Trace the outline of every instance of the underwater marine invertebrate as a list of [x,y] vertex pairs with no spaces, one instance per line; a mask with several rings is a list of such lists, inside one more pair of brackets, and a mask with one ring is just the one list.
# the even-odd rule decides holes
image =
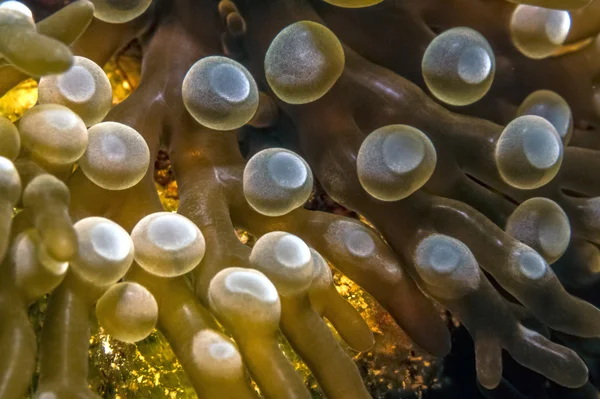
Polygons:
[[101,122],[111,108],[112,102],[112,92],[109,80],[100,67],[93,62],[83,57],[75,57],[73,66],[64,74],[48,76],[40,79],[38,94],[40,104],[59,104],[67,107],[80,116],[87,126]]
[[423,77],[428,87],[435,96],[446,103],[454,105],[468,105],[480,99],[486,94],[492,84],[495,72],[495,59],[493,51],[486,39],[480,33],[468,28],[453,28],[436,37],[430,44],[424,53],[422,65]]
[[138,132],[126,125],[114,122],[101,122],[88,129],[88,143],[86,151],[78,162],[85,176],[100,187],[112,190],[122,190],[133,186],[141,180],[148,170],[150,162],[150,155],[148,147],[142,136]]
[[242,65],[226,57],[213,56],[204,58],[196,63],[187,73],[183,83],[182,92],[183,99],[187,109],[199,123],[216,130],[229,130],[238,128],[249,122],[256,112],[258,105],[258,90],[252,76]]
[[[265,398],[309,398],[307,387],[277,344],[279,330],[308,366],[325,394],[332,399],[370,397],[355,364],[323,320],[325,316],[349,347],[366,352],[374,338],[361,316],[334,291],[328,261],[372,295],[419,346],[440,357],[450,350],[449,333],[431,299],[459,318],[474,339],[478,381],[488,390],[511,385],[503,376],[502,348],[520,364],[569,389],[588,385],[588,367],[572,348],[553,341],[562,333],[587,344],[600,334],[600,310],[564,288],[559,278],[571,284],[564,263],[581,272],[579,281],[593,281],[598,238],[597,205],[600,183],[590,169],[598,166],[597,116],[592,113],[592,96],[582,101],[561,81],[552,82],[557,96],[523,101],[529,93],[513,81],[514,74],[530,76],[532,63],[543,62],[550,77],[579,66],[574,51],[536,61],[523,56],[511,43],[508,23],[486,25],[446,10],[442,2],[341,2],[349,8],[308,0],[223,1],[159,0],[127,3],[97,2],[97,18],[73,45],[69,60],[77,68],[75,53],[100,65],[134,38],[140,44],[143,66],[139,87],[124,101],[110,110],[102,122],[91,126],[77,108],[51,104],[35,105],[17,124],[23,150],[15,160],[15,141],[5,153],[6,209],[1,218],[5,245],[17,248],[4,257],[3,272],[23,267],[18,279],[6,279],[0,289],[0,307],[12,324],[0,326],[0,346],[17,333],[23,340],[0,366],[0,395],[19,399],[34,368],[36,350],[31,328],[24,319],[26,303],[51,290],[40,343],[40,376],[36,395],[96,397],[87,385],[88,311],[95,306],[101,323],[127,341],[144,337],[154,322],[167,338],[199,397],[254,397],[244,366]],[[177,213],[162,212],[149,165],[162,147],[168,153],[181,198]],[[372,225],[331,213],[302,209],[316,180],[331,199],[365,217]],[[47,286],[29,290],[29,260],[18,254],[35,252],[42,270],[59,270]],[[408,57],[381,49],[391,26],[416,34],[403,45]],[[79,94],[94,93],[92,81],[69,69],[60,71]],[[515,6],[500,0],[482,6],[482,15],[510,15]],[[234,228],[240,228],[257,238],[252,249],[239,241]],[[0,53],[18,68],[29,64],[0,47]],[[42,28],[26,27],[33,53]],[[464,39],[469,43],[460,53],[441,58],[430,54],[460,48]],[[105,5],[113,15],[124,15],[119,26],[100,14]],[[425,22],[435,20],[445,29],[436,39]],[[25,289],[27,299],[9,307],[11,294]],[[466,107],[450,110],[437,103],[423,89],[447,103]],[[118,290],[137,286],[139,303]],[[589,64],[578,84],[591,80],[596,69]],[[128,332],[119,307],[134,315]],[[458,112],[487,117],[490,113],[506,127]],[[107,112],[100,100],[90,109],[99,116]],[[237,133],[246,134],[246,152],[241,152]],[[0,75],[3,86],[23,75]],[[444,72],[441,86],[430,79],[437,71]],[[19,363],[26,376],[10,379]],[[551,200],[552,212],[527,216],[547,206]],[[477,0],[453,0],[470,8]],[[530,210],[532,198],[548,198]],[[12,219],[12,206],[24,209]],[[5,23],[6,30],[26,29]],[[548,263],[556,261],[558,278]],[[585,47],[579,51],[594,54],[595,48]],[[530,102],[549,106],[542,111]]]
[[281,216],[303,205],[311,194],[313,186],[313,176],[309,166],[300,156],[288,150],[277,148],[263,150],[256,154],[249,160],[244,169],[243,184],[245,198],[254,209],[263,214],[270,216]]

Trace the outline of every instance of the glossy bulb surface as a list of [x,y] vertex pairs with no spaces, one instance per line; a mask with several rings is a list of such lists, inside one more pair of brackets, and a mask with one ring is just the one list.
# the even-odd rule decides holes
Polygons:
[[94,16],[100,20],[110,23],[124,23],[132,20],[143,14],[150,6],[153,0],[89,0],[95,5]]
[[552,263],[557,260],[566,250],[570,240],[571,234],[571,230],[569,220],[566,214],[558,204],[547,198],[536,197],[527,200],[522,203],[516,208],[507,221],[505,229],[507,233],[533,249],[545,258],[547,262]]
[[104,286],[114,284],[126,274],[133,262],[134,252],[133,243],[129,235],[122,227],[108,219],[100,217],[88,217],[77,222],[74,226],[77,235],[79,251],[75,258],[71,263],[72,270],[81,278],[97,286]]
[[55,104],[42,104],[34,107],[25,112],[18,124],[18,129],[20,133],[22,146],[30,152],[36,158],[55,164],[67,164],[75,162],[84,154],[88,144],[88,131],[80,117],[67,107]]
[[566,11],[549,9],[541,7],[526,5],[518,5],[513,12],[510,23],[510,32],[512,41],[514,45],[521,53],[530,58],[536,59],[540,59],[548,57],[558,48],[563,44],[568,35],[571,24],[571,19],[570,14]]
[[89,143],[86,151],[79,162],[83,173],[93,182],[100,187],[110,190],[124,190],[137,184],[145,176],[150,164],[150,152],[147,144],[143,137],[134,129],[126,125],[115,122],[103,122],[93,126],[88,130],[89,138]]
[[7,1],[5,1],[1,3],[0,4],[0,10],[4,9],[7,10],[11,10],[16,11],[26,16],[30,19],[33,24],[34,22],[33,15],[31,10],[24,4],[22,2],[11,0]]
[[195,365],[205,374],[214,378],[224,379],[236,377],[244,372],[244,366],[238,349],[234,342],[222,334],[212,330],[206,329],[200,331],[193,337],[192,346],[192,353]]
[[132,282],[124,282],[111,286],[98,301],[96,307],[96,315],[99,323],[107,334],[121,341],[131,343],[141,341],[151,334],[155,327],[158,319],[158,306],[154,297],[146,288],[139,284]]
[[420,277],[435,290],[436,295],[443,297],[460,297],[472,290],[476,289],[480,281],[480,272],[474,256],[467,246],[460,241],[450,236],[439,234],[432,234],[421,241],[416,250],[414,260],[417,271]]
[[567,102],[558,94],[552,91],[546,90],[539,90],[530,94],[521,104],[517,112],[517,116],[530,115],[536,115],[542,117],[547,120],[553,125],[564,144],[568,143],[570,137],[573,129],[573,119],[571,110]]
[[279,148],[270,148],[257,153],[246,164],[243,175],[243,187],[244,195],[249,204],[258,212],[268,216],[280,216],[288,213],[304,204],[312,192],[313,182],[312,172],[306,161],[294,152]]
[[309,21],[299,21],[283,29],[272,41],[267,51],[264,64],[267,82],[275,94],[282,100],[291,104],[305,104],[319,99],[329,91],[341,75],[344,69],[345,59],[344,51],[340,42],[333,32],[323,25]]
[[70,201],[70,194],[69,189],[65,183],[51,174],[42,173],[31,180],[24,189],[22,200],[24,208],[30,212],[31,219],[42,239],[44,245],[50,256],[59,261],[72,261],[78,250],[78,240],[76,230],[68,213]]
[[13,207],[20,198],[22,189],[20,177],[13,162],[7,158],[0,156],[0,200],[7,200]]
[[495,160],[500,175],[506,183],[516,188],[525,189],[532,189],[540,187],[551,181],[558,172],[563,159],[563,145],[560,138],[553,125],[542,117],[531,115],[525,115],[515,119],[507,125],[496,143]]
[[109,111],[112,105],[112,88],[109,80],[102,68],[92,61],[84,57],[76,56],[73,66],[66,72],[62,74],[45,76],[40,80],[38,88],[39,104],[59,104],[67,107],[80,116],[87,127],[102,121]]
[[183,101],[189,113],[201,124],[215,130],[231,130],[239,128],[251,120],[258,108],[259,100],[259,92],[253,77],[245,67],[232,59],[220,56],[211,56],[202,59],[194,64],[184,78],[182,89]]
[[147,216],[140,220],[132,231],[132,237],[135,247],[135,260],[144,269],[151,274],[163,277],[176,277],[187,273],[194,269],[201,261],[205,252],[205,241],[201,232],[195,224],[184,216],[175,213],[159,212]]
[[11,249],[11,256],[14,269],[13,274],[15,283],[26,297],[30,300],[36,299],[50,292],[58,286],[62,281],[68,270],[68,262],[57,261],[49,255],[38,234],[35,229],[29,229],[15,237]]
[[250,263],[252,267],[264,273],[273,283],[281,296],[287,296],[297,294],[306,291],[310,285],[313,279],[313,262],[310,250],[303,240],[296,236],[285,232],[277,231],[268,233],[258,239],[253,248],[250,257]]
[[18,131],[15,125],[11,121],[4,117],[0,117],[0,156],[13,160],[16,159],[19,154],[21,146],[21,139]]
[[371,196],[384,201],[396,201],[407,197],[423,186],[434,172],[437,160],[436,152],[432,143],[424,133],[417,129],[407,125],[390,125],[378,129],[371,133],[362,143],[357,158],[357,173],[362,186]]
[[422,74],[428,88],[436,98],[450,105],[463,106],[476,102],[484,96],[491,86],[495,73],[495,57],[492,49],[487,40],[479,33],[472,29],[464,27],[458,27],[446,31],[437,36],[429,45],[424,54],[422,62]]
[[235,267],[222,270],[214,276],[209,285],[209,302],[211,310],[224,322],[234,328],[248,329],[257,331],[275,331],[279,326],[281,307],[278,292],[272,282],[262,273],[258,270]]
[[524,277],[530,280],[541,280],[546,276],[549,271],[549,267],[548,264],[541,255],[528,246],[520,244],[512,251],[511,256],[508,262],[509,266],[513,268],[515,274],[520,277]]

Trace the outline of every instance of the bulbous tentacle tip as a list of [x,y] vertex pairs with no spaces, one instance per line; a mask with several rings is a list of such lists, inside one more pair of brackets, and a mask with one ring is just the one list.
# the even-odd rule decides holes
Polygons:
[[280,319],[281,309],[279,295],[273,283],[262,273],[254,269],[236,268],[227,268],[216,274],[210,282],[209,291],[209,302],[211,308],[219,318],[227,322],[230,327],[244,332],[244,325],[247,329],[268,334],[276,330]]
[[481,384],[478,380],[477,385],[479,392],[484,398],[489,399],[502,399],[506,398],[517,399],[525,399],[527,397],[522,394],[509,383],[504,379],[502,379],[499,385],[492,389],[489,389]]
[[[63,43],[48,36],[38,34],[35,29],[14,28],[12,33],[8,32],[2,36],[3,38],[0,42],[0,54],[4,56],[10,63],[20,70],[31,76],[40,77],[46,75],[57,74],[66,72],[73,64],[74,60],[73,54],[69,47]],[[15,43],[11,43],[7,38],[7,34],[11,37],[11,35],[19,35],[22,45],[26,47],[25,52],[21,49],[15,50]]]
[[77,236],[68,212],[70,201],[70,195],[67,186],[54,176],[47,174],[41,174],[29,182],[23,193],[23,206],[31,211],[33,222],[41,237],[44,245],[51,256],[58,261],[68,261],[74,258],[78,251]]
[[265,55],[264,65],[266,79],[270,87],[278,98],[289,104],[306,104],[317,100],[325,95],[342,75],[345,63],[345,55],[341,42],[326,26],[312,21],[298,21],[283,29],[272,41]]
[[560,258],[566,250],[571,238],[571,228],[568,217],[559,205],[553,201],[546,198],[532,198],[519,205],[508,219],[504,230],[510,235],[529,246],[543,256],[550,265]]
[[206,245],[204,237],[201,231],[194,223],[184,216],[167,212],[158,212],[149,215],[140,220],[133,229],[131,236],[136,249],[135,254],[136,262],[148,272],[161,277],[174,277],[184,275],[197,267],[205,255]]
[[109,0],[91,0],[94,6],[94,16],[103,21],[113,24],[122,24],[134,20],[143,14],[152,4],[152,0],[143,0],[131,2],[117,2]]
[[520,326],[519,331],[509,340],[504,342],[505,347],[514,359],[519,363],[543,375],[549,379],[563,386],[571,388],[578,388],[586,384],[588,380],[588,368],[580,357],[572,350],[552,342],[543,336],[524,327]]
[[502,379],[502,372],[503,368],[502,363],[502,357],[501,353],[502,349],[497,339],[490,337],[475,336],[475,343],[476,369],[478,382],[485,388],[489,390],[497,388]]
[[68,263],[55,260],[48,252],[45,246],[41,241],[35,229],[30,228],[17,235],[14,239],[12,244],[10,253],[12,270],[15,284],[25,299],[28,304],[53,291],[65,278],[68,268]]
[[132,239],[122,227],[108,219],[100,217],[88,217],[77,222],[74,226],[77,236],[78,252],[76,258],[72,260],[71,265],[73,272],[84,281],[100,287],[106,287],[116,283],[125,275],[131,266],[134,258],[134,249]]
[[158,305],[155,298],[146,288],[139,284],[130,282],[123,282],[110,287],[97,302],[96,309],[96,314],[100,325],[113,337],[124,342],[133,343],[143,340],[150,335],[155,328],[158,318]]
[[564,43],[568,35],[571,24],[571,18],[568,12],[564,10],[554,10],[541,7],[526,5],[518,5],[514,11],[510,23],[510,28],[511,38],[515,46],[521,53],[530,58],[537,59],[541,59],[549,56]]
[[261,237],[255,244],[249,259],[252,266],[256,269],[264,273],[276,286],[281,296],[296,295],[306,293],[310,286],[313,278],[313,261],[309,247],[298,236],[283,232],[271,232]]
[[553,125],[544,118],[534,115],[525,115],[517,118],[507,125],[498,139],[494,155],[498,171],[504,181],[511,186],[523,190],[538,188],[548,183],[557,175],[563,160],[563,145],[561,139]]

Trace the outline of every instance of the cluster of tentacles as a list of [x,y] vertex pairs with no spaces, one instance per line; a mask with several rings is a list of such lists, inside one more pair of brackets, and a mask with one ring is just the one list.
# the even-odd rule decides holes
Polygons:
[[[585,359],[597,356],[600,319],[593,292],[600,272],[600,91],[595,84],[600,72],[600,3],[577,0],[518,1],[573,12],[555,11],[498,0],[236,0],[156,0],[152,1],[78,0],[35,24],[25,7],[12,1],[0,4],[0,95],[30,76],[39,77],[40,101],[15,124],[0,119],[0,376],[0,398],[23,398],[38,367],[37,399],[98,397],[87,386],[90,309],[110,335],[130,343],[145,338],[155,326],[165,334],[200,398],[309,398],[308,389],[276,344],[279,330],[309,367],[327,398],[369,398],[356,366],[324,322],[327,318],[348,346],[360,352],[371,347],[373,335],[357,311],[340,297],[332,283],[330,264],[372,295],[419,347],[440,357],[450,351],[450,337],[434,301],[458,318],[474,339],[477,377],[487,395],[520,395],[502,376],[503,350],[519,363],[579,395],[597,395],[589,380]],[[110,89],[100,67],[134,39],[140,42],[143,52],[141,84],[126,100],[110,110]],[[149,166],[161,149],[168,153],[179,189],[180,205],[177,214],[163,212]],[[372,226],[335,214],[302,209],[313,188],[313,178],[334,201],[363,216]],[[50,293],[39,349],[27,315],[28,305]],[[253,249],[239,242],[236,227],[259,238]]]

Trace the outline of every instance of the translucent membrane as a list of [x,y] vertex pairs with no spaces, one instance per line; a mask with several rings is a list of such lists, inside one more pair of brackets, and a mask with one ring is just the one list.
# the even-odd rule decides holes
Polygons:
[[507,184],[520,189],[532,189],[540,187],[552,180],[559,170],[563,156],[563,145],[559,136],[552,124],[542,117],[531,115],[525,115],[515,119],[507,125],[496,143],[495,156],[496,165],[500,175]]
[[88,144],[88,132],[84,123],[79,116],[65,106],[52,104],[37,105],[25,112],[18,125],[23,147],[30,151],[35,158],[56,164],[68,164],[77,161],[84,153]]
[[530,280],[541,280],[546,276],[549,271],[549,267],[548,264],[542,256],[532,249],[525,245],[518,245],[512,252],[509,261],[509,265],[513,268],[514,272],[517,276],[524,277]]
[[22,190],[20,177],[12,161],[4,157],[0,156],[0,201],[6,202],[12,206],[16,204],[21,195],[21,190]]
[[384,0],[323,0],[326,2],[339,7],[348,8],[360,8],[367,7],[381,3]]
[[525,4],[547,8],[563,10],[571,10],[585,7],[586,6],[591,3],[592,0],[507,0],[514,3]]
[[461,297],[476,289],[480,283],[480,270],[473,254],[465,244],[458,240],[448,236],[439,234],[432,234],[419,243],[414,256],[414,262],[419,275],[437,296],[444,298],[456,298]]
[[194,64],[184,78],[182,90],[183,101],[189,113],[201,124],[214,130],[231,130],[241,127],[251,120],[257,110],[259,102],[259,92],[253,77],[244,66],[233,60],[220,56],[211,56],[202,59]]
[[214,379],[232,379],[244,373],[244,366],[238,349],[232,341],[221,333],[211,330],[205,329],[196,334],[193,339],[191,348],[195,365],[201,370],[204,375],[210,376]]
[[65,72],[73,63],[73,55],[68,46],[61,42],[52,38],[38,33],[30,12],[27,12],[24,7],[12,5],[0,6],[0,55],[20,70],[31,76],[41,76],[49,74]]
[[147,216],[140,220],[131,233],[135,248],[135,261],[149,273],[164,277],[174,277],[190,272],[201,262],[205,252],[205,241],[201,232],[195,224],[182,215],[166,212],[159,212]]
[[243,188],[245,197],[248,202],[256,211],[269,216],[278,216],[286,214],[304,204],[311,194],[313,185],[313,177],[309,166],[300,156],[291,151],[278,148],[271,148],[259,152],[251,158],[244,169],[243,178]]
[[158,319],[158,306],[154,297],[146,288],[139,284],[131,282],[123,282],[110,287],[97,302],[96,309],[96,315],[99,323],[106,332],[113,337],[121,341],[131,343],[143,340],[154,330]]
[[233,37],[242,37],[245,33],[247,28],[246,23],[242,16],[237,12],[232,12],[227,15],[226,19],[226,23],[228,31]]
[[476,102],[486,94],[492,83],[495,72],[495,57],[493,51],[488,42],[481,34],[469,28],[463,27],[457,27],[446,31],[437,36],[430,44],[425,51],[422,62],[422,72],[426,85],[435,97],[444,102],[452,105],[463,106]]
[[508,219],[505,230],[508,234],[534,249],[549,263],[553,263],[560,258],[567,248],[570,240],[571,232],[569,220],[567,216],[560,206],[550,199],[537,197],[528,200],[519,205]]
[[26,211],[30,212],[32,219],[37,231],[41,237],[44,245],[51,257],[59,261],[70,261],[78,251],[78,242],[76,233],[69,216],[70,194],[66,185],[59,179],[49,174],[41,174],[30,181],[25,188],[23,194],[23,204]]
[[20,12],[30,18],[32,23],[34,22],[32,11],[24,4],[22,2],[10,0],[9,1],[5,1],[1,3],[0,4],[0,10],[5,9],[9,9]]
[[515,9],[512,15],[510,23],[510,30],[512,41],[516,48],[527,57],[535,59],[541,59],[549,56],[559,47],[563,44],[569,32],[571,23],[570,15],[567,11],[561,10],[554,10],[540,7],[525,5],[519,5]]
[[268,83],[275,94],[282,100],[291,104],[303,104],[317,100],[328,92],[343,72],[345,61],[344,51],[340,42],[333,32],[321,24],[309,21],[300,21],[286,27],[272,40],[265,57],[265,72]]
[[12,221],[13,209],[20,197],[22,189],[20,177],[12,161],[4,157],[0,156],[0,262],[4,259],[8,246]]
[[144,13],[148,9],[152,2],[152,0],[90,0],[95,6],[94,16],[103,21],[111,23],[124,23],[132,20]]
[[129,188],[135,185],[143,178],[147,171],[150,163],[150,152],[147,144],[143,137],[134,129],[126,125],[115,122],[103,122],[91,127],[88,132],[89,136],[89,143],[86,151],[79,162],[82,171],[90,180],[100,187],[110,190],[121,190]]
[[54,260],[47,252],[37,232],[33,229],[29,229],[15,238],[11,248],[11,256],[13,260],[15,282],[21,291],[28,300],[34,300],[50,292],[58,286],[63,280],[68,268],[68,263]]
[[186,363],[193,367],[193,380],[198,396],[204,398],[241,399],[258,399],[257,393],[249,386],[245,367],[237,345],[228,337],[221,333],[208,328],[201,330],[191,337],[191,343],[183,348],[189,352],[184,356],[190,360]]
[[225,269],[218,273],[211,281],[209,287],[209,299],[210,307],[221,320],[237,332],[248,330],[247,334],[257,331],[266,332],[275,331],[279,328],[279,324],[281,307],[278,293],[272,282],[262,273],[257,270],[233,267]]
[[31,10],[25,5],[19,2],[13,1],[2,3],[0,3],[0,20],[3,28],[11,26],[15,28],[20,27],[35,27],[35,22]]
[[362,143],[357,158],[357,170],[359,179],[364,189],[375,198],[385,201],[396,201],[407,197],[424,185],[434,172],[437,159],[435,148],[427,136],[418,129],[405,125],[390,125],[378,129],[371,133]]
[[76,257],[71,263],[72,270],[85,280],[97,286],[102,286],[114,284],[126,274],[133,261],[134,251],[132,240],[127,232],[117,224],[107,219],[99,217],[90,217],[81,220],[74,225],[78,237],[79,251]]
[[12,122],[6,118],[0,116],[0,156],[13,160],[16,159],[19,154],[21,145],[21,141],[18,130]]
[[293,295],[307,290],[313,279],[313,263],[311,253],[309,247],[298,236],[283,232],[271,232],[258,239],[253,248],[250,257],[250,263],[256,269],[264,273],[273,283],[277,288],[280,295],[285,296]]
[[536,115],[542,117],[550,122],[554,127],[565,145],[568,141],[572,133],[573,123],[572,112],[566,100],[556,93],[548,90],[539,90],[530,94],[521,104],[517,112],[517,116],[528,115]]
[[43,77],[40,81],[38,89],[39,104],[58,104],[66,106],[80,116],[87,127],[102,121],[112,106],[112,89],[108,78],[100,66],[87,58],[76,56],[73,66],[66,72],[62,74]]

